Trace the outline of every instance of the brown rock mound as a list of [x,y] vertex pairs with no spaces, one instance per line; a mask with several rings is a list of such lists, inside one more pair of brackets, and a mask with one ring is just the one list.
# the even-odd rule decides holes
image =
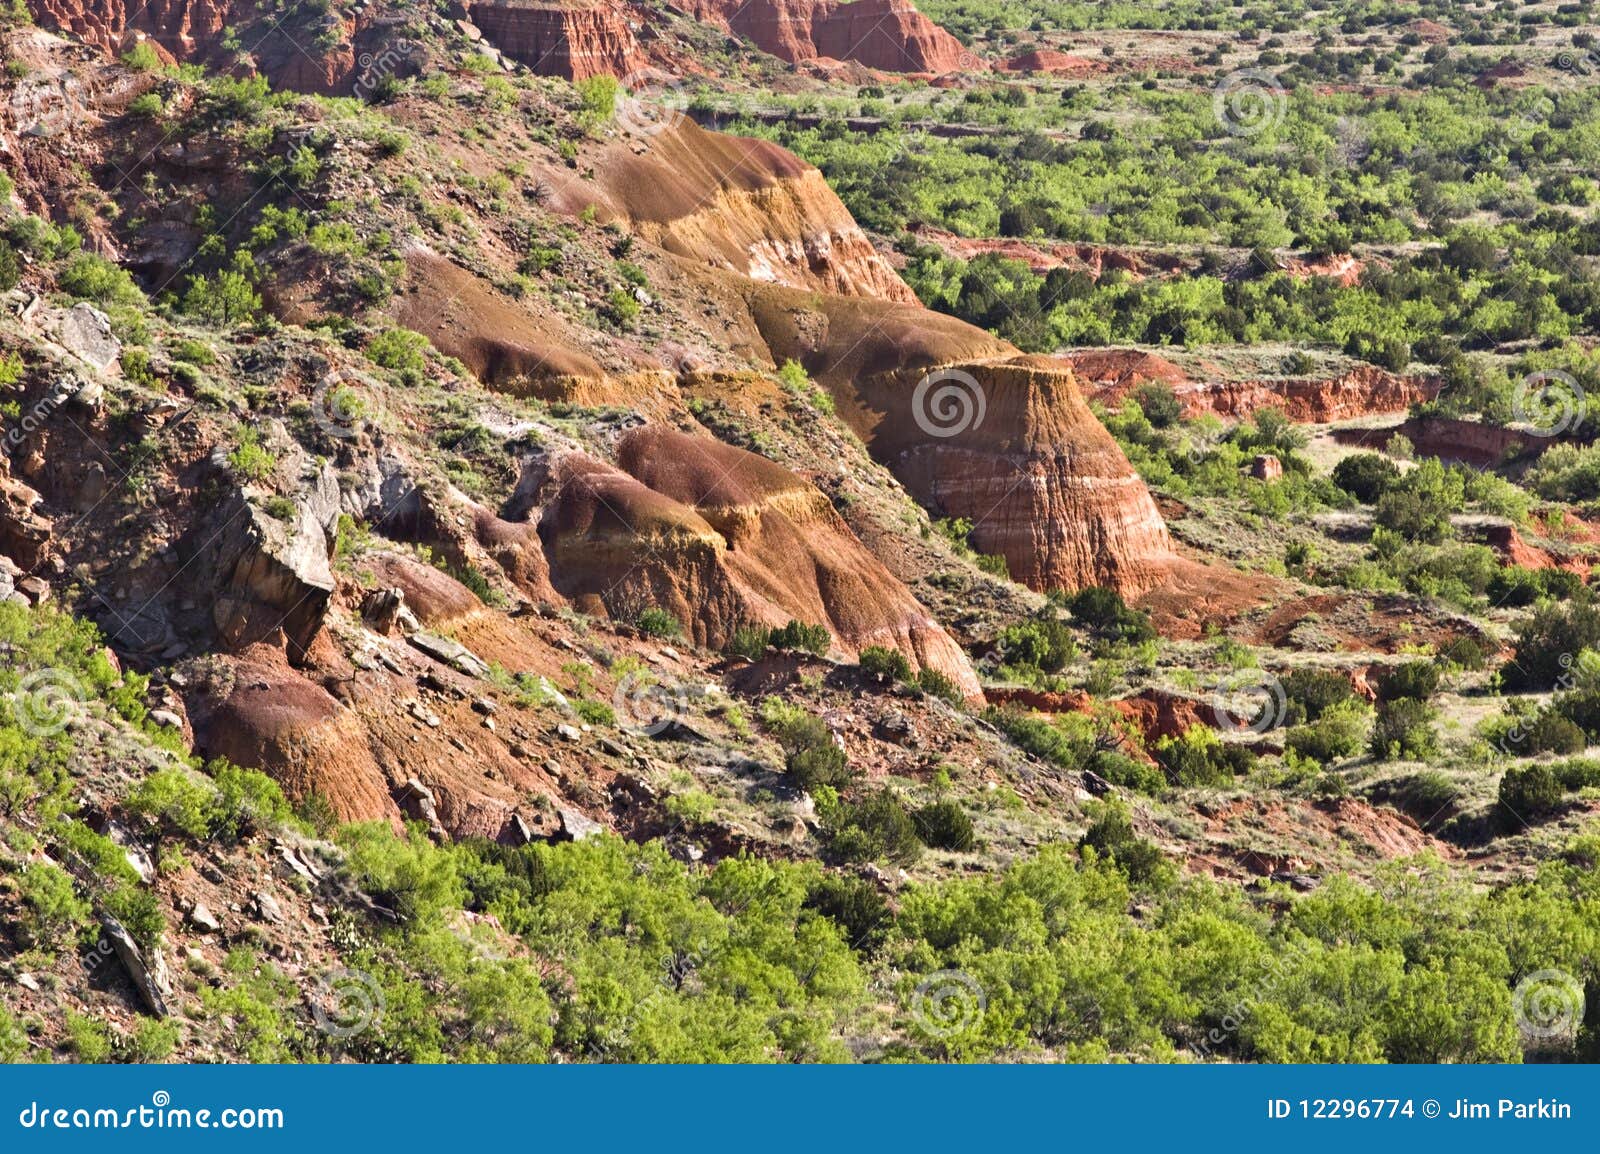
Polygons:
[[361,557],[360,566],[363,573],[370,573],[377,589],[397,589],[404,595],[405,605],[426,628],[437,628],[470,617],[483,607],[479,598],[449,574],[413,558],[394,553],[375,553]]
[[636,154],[626,140],[613,146],[600,166],[599,187],[607,207],[641,237],[674,254],[762,282],[846,295],[869,296],[909,303],[917,299],[852,218],[818,170],[770,142],[704,131],[686,119],[653,137],[648,152]]
[[887,72],[940,73],[983,67],[956,38],[923,15],[907,0],[690,0],[687,8],[696,19],[722,27],[753,42],[759,48],[793,64],[820,56],[852,61]]
[[261,769],[273,776],[293,799],[321,793],[344,820],[373,820],[394,812],[385,776],[373,757],[362,721],[322,688],[289,666],[282,650],[261,644],[247,649],[185,700],[198,748],[209,757],[224,757],[236,764]]
[[653,426],[628,432],[619,444],[617,468],[574,453],[558,463],[555,476],[560,486],[541,523],[558,589],[567,595],[624,615],[652,605],[668,610],[685,623],[697,643],[720,648],[744,622],[780,625],[792,619],[827,625],[839,649],[851,657],[870,644],[898,648],[918,667],[934,668],[955,680],[966,696],[980,697],[979,685],[959,647],[855,536],[821,493],[776,463],[722,443]]
[[420,248],[407,252],[408,278],[405,292],[397,296],[391,308],[397,323],[422,332],[441,353],[459,358],[482,382],[515,393],[597,380],[605,375],[559,318],[538,316],[495,293],[489,284],[436,253]]

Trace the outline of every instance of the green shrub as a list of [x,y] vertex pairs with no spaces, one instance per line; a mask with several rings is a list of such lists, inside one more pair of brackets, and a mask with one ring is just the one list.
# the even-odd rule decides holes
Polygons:
[[33,862],[24,867],[18,876],[17,883],[24,909],[23,925],[32,944],[51,947],[90,922],[92,912],[89,903],[78,897],[71,877],[59,867],[46,862]]
[[1292,670],[1280,679],[1288,709],[1286,721],[1291,724],[1317,721],[1326,711],[1354,698],[1354,690],[1350,679],[1342,673],[1307,668]]
[[1367,729],[1367,709],[1353,703],[1330,708],[1315,721],[1289,730],[1285,738],[1285,748],[1323,764],[1357,755],[1366,743]]
[[1182,406],[1171,387],[1158,381],[1148,381],[1141,384],[1132,391],[1131,398],[1140,408],[1148,422],[1157,429],[1167,428],[1177,425],[1182,417]]
[[1114,785],[1152,795],[1158,795],[1166,789],[1168,783],[1165,774],[1161,769],[1114,750],[1098,749],[1089,754],[1083,768],[1099,775]]
[[207,818],[212,835],[231,841],[259,832],[275,831],[293,820],[293,811],[278,784],[259,770],[238,767],[220,758],[209,767],[215,789]]
[[263,303],[250,278],[242,271],[230,268],[218,271],[215,275],[197,274],[191,276],[180,305],[184,313],[214,327],[228,328],[251,322],[261,311]]
[[1550,710],[1540,712],[1524,731],[1524,741],[1520,750],[1527,754],[1550,753],[1561,755],[1569,755],[1581,752],[1587,747],[1588,741],[1584,730],[1568,718]]
[[826,655],[832,644],[832,637],[826,626],[818,624],[806,624],[792,619],[784,626],[771,632],[768,642],[775,648],[782,650],[799,650],[819,656]]
[[262,444],[258,430],[252,426],[241,426],[236,430],[237,446],[226,455],[229,466],[242,481],[258,484],[268,479],[276,471],[277,461],[274,455]]
[[122,62],[132,70],[142,72],[156,72],[164,70],[163,62],[154,47],[149,41],[140,40],[122,56]]
[[1421,660],[1407,662],[1385,669],[1379,676],[1376,692],[1380,701],[1391,701],[1405,698],[1426,701],[1437,692],[1440,681],[1440,670],[1434,662]]
[[826,726],[821,726],[827,738],[791,749],[786,758],[786,770],[801,789],[812,792],[823,786],[838,788],[849,784],[855,779],[845,753],[832,739],[831,733],[827,733]]
[[387,329],[373,337],[369,342],[365,351],[367,358],[380,367],[399,373],[404,377],[409,377],[419,382],[427,366],[426,351],[430,344],[423,334],[407,329]]
[[736,627],[726,647],[727,652],[736,656],[741,656],[753,661],[758,660],[765,656],[771,640],[771,630],[764,626],[751,623]]
[[1236,776],[1249,771],[1255,764],[1255,755],[1242,744],[1223,742],[1211,728],[1203,725],[1194,725],[1177,737],[1166,737],[1157,742],[1152,752],[1165,771],[1169,782],[1179,786],[1190,787],[1231,785]]
[[90,253],[78,253],[57,277],[58,288],[74,297],[90,300],[102,305],[138,306],[144,303],[144,296],[128,273],[108,260]]
[[916,684],[924,693],[953,705],[961,705],[965,699],[961,689],[954,679],[935,669],[925,667],[917,673]]
[[821,914],[839,925],[852,949],[864,952],[875,950],[886,938],[892,925],[892,909],[875,883],[864,878],[823,872],[807,889],[803,906]]
[[909,661],[903,653],[896,649],[878,646],[869,646],[860,651],[859,666],[864,673],[880,682],[898,683],[912,681],[913,675]]
[[0,292],[7,292],[17,287],[20,282],[23,267],[21,261],[12,245],[4,240],[0,240]]
[[912,815],[917,835],[924,844],[932,848],[966,852],[971,850],[976,843],[975,831],[971,819],[959,803],[952,800],[941,800],[918,809]]
[[1007,666],[1031,667],[1046,673],[1057,673],[1076,656],[1076,642],[1067,626],[1052,616],[1011,625],[1001,630],[996,639],[1002,663]]
[[679,637],[682,632],[682,627],[677,617],[666,610],[656,607],[649,607],[640,612],[634,623],[639,630],[647,636],[660,639],[669,639]]
[[1536,821],[1552,812],[1561,804],[1563,789],[1553,768],[1545,763],[1526,766],[1508,769],[1501,779],[1498,791],[1501,821],[1507,829],[1517,830],[1525,823]]
[[1553,688],[1562,682],[1585,649],[1600,648],[1600,609],[1591,604],[1569,603],[1540,605],[1519,627],[1516,640],[1516,659],[1502,668],[1504,685],[1513,690],[1543,690]]
[[857,803],[843,805],[841,817],[830,838],[830,849],[844,861],[884,861],[903,866],[913,865],[923,850],[914,821],[899,798],[886,788],[869,795]]
[[1088,586],[1069,598],[1068,607],[1074,618],[1099,633],[1133,643],[1138,643],[1156,638],[1156,633],[1147,614],[1130,608],[1118,592],[1106,587]]
[[1552,708],[1578,726],[1591,741],[1600,738],[1600,688],[1585,688],[1558,695],[1551,703]]
[[1364,504],[1375,504],[1401,475],[1399,467],[1385,456],[1370,451],[1351,455],[1338,462],[1332,472],[1332,479],[1337,486]]
[[1128,875],[1130,881],[1141,882],[1157,879],[1167,872],[1160,850],[1154,843],[1138,838],[1133,829],[1131,816],[1125,805],[1113,802],[1105,805],[1078,843],[1080,850],[1092,849],[1098,857],[1108,860]]
[[1554,765],[1553,769],[1564,790],[1575,791],[1591,788],[1600,788],[1600,760],[1590,759],[1574,759]]
[[159,834],[188,837],[197,840],[207,837],[211,825],[209,816],[216,806],[216,790],[210,783],[196,778],[187,769],[167,768],[155,771],[138,784],[126,797],[123,807],[130,813],[144,816],[152,822]]
[[1402,697],[1380,703],[1369,743],[1370,753],[1379,760],[1392,759],[1426,760],[1438,750],[1433,723],[1435,712],[1426,702],[1410,697]]

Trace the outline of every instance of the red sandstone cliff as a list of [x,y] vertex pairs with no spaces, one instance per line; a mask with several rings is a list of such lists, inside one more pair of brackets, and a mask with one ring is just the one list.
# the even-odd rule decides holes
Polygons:
[[497,49],[541,74],[581,80],[601,73],[623,78],[649,64],[631,30],[626,12],[621,7],[606,3],[583,4],[573,3],[554,4],[487,0],[466,4],[468,15]]
[[220,42],[224,26],[234,14],[231,0],[132,0],[29,0],[30,9],[41,26],[72,33],[86,42],[116,53],[130,48],[134,33],[145,33],[176,58],[185,60],[206,54]]
[[956,38],[920,13],[908,0],[688,0],[688,12],[703,22],[719,25],[754,43],[757,47],[792,63],[823,57],[853,61],[875,69],[894,72],[939,73],[982,67]]

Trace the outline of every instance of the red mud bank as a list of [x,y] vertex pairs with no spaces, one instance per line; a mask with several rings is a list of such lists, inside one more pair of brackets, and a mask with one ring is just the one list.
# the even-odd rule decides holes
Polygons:
[[1411,406],[1436,398],[1442,383],[1439,378],[1421,374],[1396,374],[1370,364],[1357,364],[1338,376],[1327,378],[1295,378],[1230,381],[1217,380],[1195,381],[1179,366],[1157,354],[1135,349],[1082,349],[1062,354],[1093,398],[1109,406],[1119,405],[1138,386],[1153,381],[1170,386],[1188,418],[1208,414],[1240,420],[1265,407],[1277,407],[1296,422],[1322,423],[1380,414],[1406,412]]
[[1436,456],[1448,462],[1458,462],[1480,467],[1497,465],[1511,458],[1527,454],[1537,455],[1560,439],[1534,437],[1516,430],[1463,419],[1428,416],[1408,420],[1383,429],[1348,429],[1335,431],[1335,439],[1342,444],[1378,448],[1396,433],[1409,439],[1419,456]]

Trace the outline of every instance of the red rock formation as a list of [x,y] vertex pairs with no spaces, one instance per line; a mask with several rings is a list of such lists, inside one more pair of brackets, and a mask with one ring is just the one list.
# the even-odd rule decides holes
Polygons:
[[471,19],[497,49],[541,74],[580,80],[602,73],[622,78],[648,65],[648,61],[635,38],[623,8],[609,3],[536,3],[484,0],[465,5]]
[[1209,382],[1176,390],[1189,416],[1205,412],[1242,419],[1268,405],[1282,409],[1291,420],[1302,422],[1329,422],[1382,413],[1401,412],[1437,396],[1443,380],[1425,375],[1399,375],[1369,364],[1362,364],[1333,379],[1292,379],[1234,382]]
[[1084,57],[1049,49],[1039,49],[1022,53],[1008,61],[1005,66],[1008,71],[1026,73],[1078,76],[1108,73],[1115,69],[1109,60]]
[[780,625],[792,619],[827,625],[838,649],[851,657],[869,644],[899,649],[918,667],[933,668],[952,678],[967,697],[981,697],[981,690],[960,648],[854,535],[823,494],[787,470],[763,458],[713,440],[652,426],[628,433],[619,444],[619,468],[574,453],[558,462],[555,479],[560,486],[540,521],[557,587],[579,604],[626,614],[653,605],[678,616],[699,644],[720,648],[744,622]]
[[153,45],[166,61],[233,63],[234,53],[223,48],[224,28],[246,29],[242,38],[256,67],[276,88],[325,95],[354,95],[360,53],[369,59],[381,55],[394,30],[379,27],[361,13],[348,17],[336,14],[285,16],[262,10],[250,0],[29,0],[30,7],[41,26],[71,34],[116,56],[143,40]]
[[1359,364],[1333,378],[1193,381],[1181,367],[1154,353],[1128,349],[1086,349],[1061,355],[1089,385],[1096,401],[1116,407],[1138,386],[1151,380],[1170,385],[1188,417],[1208,414],[1242,420],[1264,407],[1277,407],[1296,422],[1317,423],[1341,421],[1363,416],[1407,411],[1413,405],[1434,399],[1442,386],[1441,378],[1422,374],[1396,374],[1370,364]]
[[1037,589],[1112,585],[1131,597],[1163,583],[1171,574],[1172,544],[1148,490],[1083,399],[1070,367],[1055,357],[1024,356],[1009,344],[951,317],[884,302],[765,289],[752,300],[753,315],[773,360],[795,359],[831,391],[841,416],[918,500],[940,515],[973,521],[972,543],[983,553],[1004,555],[1013,578]]
[[1458,462],[1480,467],[1497,466],[1518,455],[1540,453],[1561,439],[1536,437],[1508,428],[1465,419],[1430,416],[1408,420],[1400,424],[1380,429],[1362,428],[1335,431],[1335,439],[1342,444],[1379,448],[1393,435],[1399,434],[1409,439],[1419,456],[1436,456],[1448,462]]
[[923,15],[906,0],[688,0],[687,9],[700,21],[716,24],[753,42],[757,47],[793,64],[820,56],[852,61],[883,71],[915,73],[943,73],[983,67],[953,36]]
[[[652,138],[648,151],[637,155],[625,141],[612,147],[600,169],[597,184],[612,212],[626,219],[635,233],[668,251],[760,282],[915,304],[916,297],[863,232],[817,170],[770,142],[708,132],[685,119]],[[589,195],[582,187],[574,195]]]
[[1484,543],[1495,550],[1505,563],[1535,570],[1554,568],[1560,568],[1588,577],[1595,560],[1593,555],[1558,557],[1547,550],[1524,541],[1515,523],[1485,525],[1480,534]]
[[36,20],[44,27],[70,32],[86,42],[116,53],[131,47],[132,33],[146,33],[177,59],[186,60],[204,55],[220,43],[223,29],[232,14],[231,0],[150,0],[146,3],[135,0],[28,0]]

